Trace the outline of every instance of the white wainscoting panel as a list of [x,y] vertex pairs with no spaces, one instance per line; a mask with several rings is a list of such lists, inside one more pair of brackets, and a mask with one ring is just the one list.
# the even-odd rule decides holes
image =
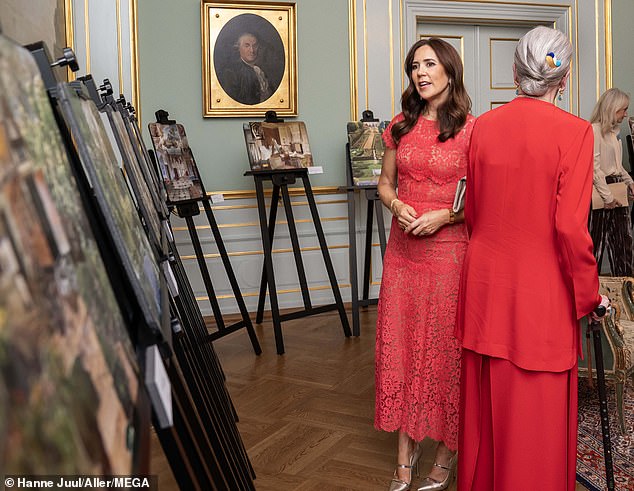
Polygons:
[[[264,257],[255,198],[231,199],[212,207],[217,222],[235,274],[249,312],[256,312]],[[347,203],[345,194],[315,196],[330,256],[344,302],[350,302],[349,247]],[[316,306],[334,302],[329,280],[305,196],[291,197],[299,241],[312,303]],[[283,205],[280,200],[273,246],[274,273],[280,308],[294,308],[303,306],[295,262]],[[238,307],[205,215],[203,210],[195,219],[198,234],[219,303],[223,314],[238,312]],[[197,298],[203,315],[212,315],[211,309],[185,220],[172,214],[171,222],[178,251]],[[357,248],[359,281],[359,291],[362,292],[363,268],[363,256],[365,240],[366,201],[356,193]],[[379,293],[382,264],[376,224],[373,231],[372,266],[370,297],[377,297]],[[389,228],[389,214],[384,210],[385,222]],[[270,309],[267,294],[266,310]],[[267,214],[270,200],[267,196]]]

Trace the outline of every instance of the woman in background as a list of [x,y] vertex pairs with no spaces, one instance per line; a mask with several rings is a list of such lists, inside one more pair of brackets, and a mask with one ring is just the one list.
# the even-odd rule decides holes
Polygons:
[[456,333],[462,344],[458,490],[463,491],[574,491],[575,483],[577,424],[577,349],[579,345],[579,319],[593,311],[606,298],[599,297],[597,269],[587,225],[592,186],[592,130],[589,123],[554,106],[554,99],[563,92],[569,75],[572,48],[564,33],[541,25],[523,36],[516,47],[513,70],[519,96],[512,101],[479,117],[473,129],[467,177],[465,217],[470,237],[461,280]]
[[438,441],[434,465],[429,475],[418,489],[425,491],[446,489],[451,482],[457,449],[460,347],[453,335],[458,284],[467,238],[461,215],[455,215],[452,208],[457,182],[466,172],[469,141],[474,118],[469,114],[471,103],[463,84],[463,69],[460,56],[450,44],[436,37],[415,42],[406,57],[405,70],[410,83],[402,96],[402,112],[394,118],[383,134],[386,146],[378,189],[380,198],[393,215],[390,237],[385,255],[378,309],[376,344],[376,395],[375,428],[399,433],[396,471],[389,487],[390,491],[402,491],[410,488],[413,470],[420,456],[419,442],[428,437]]
[[617,88],[612,88],[603,93],[596,104],[590,119],[594,135],[594,169],[593,180],[594,186],[604,203],[604,208],[592,210],[589,227],[594,246],[594,255],[600,266],[604,250],[607,246],[609,263],[613,276],[632,276],[632,245],[631,226],[628,203],[620,203],[613,197],[608,184],[622,181],[628,188],[628,194],[634,195],[634,181],[622,165],[622,145],[619,137],[620,125],[626,116],[630,99],[630,95]]

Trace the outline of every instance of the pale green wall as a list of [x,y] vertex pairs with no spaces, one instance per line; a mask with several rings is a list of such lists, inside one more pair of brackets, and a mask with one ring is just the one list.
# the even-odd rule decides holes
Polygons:
[[[140,0],[138,7],[139,50],[142,122],[147,141],[147,123],[154,120],[154,112],[159,109],[168,110],[170,116],[184,125],[207,191],[220,190],[253,189],[253,180],[242,175],[249,168],[242,129],[245,118],[202,118],[200,0]],[[340,0],[297,0],[298,100],[298,118],[287,118],[306,122],[315,165],[323,165],[324,174],[311,176],[312,186],[345,185],[345,160],[346,124],[350,117],[350,100],[348,26],[348,2]]]
[[[632,21],[634,18],[634,0],[612,0],[613,51],[613,86],[628,92],[634,96],[634,58],[633,54],[634,44],[634,39],[632,36]],[[629,159],[627,151],[624,145],[624,165],[629,166]],[[621,135],[624,142],[627,129],[626,122],[622,127]],[[629,116],[634,116],[634,98],[630,104]]]
[[41,41],[45,42],[52,57],[61,56],[62,50],[65,45],[65,31],[64,4],[63,0],[0,0],[0,25],[3,34],[18,43],[23,45]]

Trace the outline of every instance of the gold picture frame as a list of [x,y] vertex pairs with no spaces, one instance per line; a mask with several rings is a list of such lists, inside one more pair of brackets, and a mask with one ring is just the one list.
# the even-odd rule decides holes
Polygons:
[[208,0],[201,0],[202,73],[203,85],[203,117],[263,117],[266,111],[273,110],[280,116],[297,116],[297,95],[296,22],[295,3],[279,3],[244,1],[227,3]]

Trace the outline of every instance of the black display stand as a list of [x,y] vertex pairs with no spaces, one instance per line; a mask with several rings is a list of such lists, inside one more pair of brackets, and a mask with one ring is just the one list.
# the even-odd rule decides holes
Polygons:
[[[345,337],[351,336],[350,328],[324,235],[306,168],[293,169],[249,171],[244,174],[254,177],[256,194],[264,253],[264,262],[256,321],[259,325],[262,322],[266,292],[268,286],[276,344],[277,354],[284,354],[284,349],[281,322],[338,309]],[[288,187],[298,180],[302,182],[334,297],[335,303],[316,307],[312,306],[305,273]],[[273,268],[272,249],[280,192],[282,197],[304,304],[303,310],[280,315]],[[269,216],[267,219],[264,195],[264,181],[271,181],[273,186]]]
[[[213,341],[244,328],[247,330],[254,351],[258,356],[262,351],[250,318],[221,235],[211,207],[210,198],[205,191],[201,179],[201,184],[203,191],[203,199],[180,204],[172,203],[168,204],[175,208],[178,216],[185,219],[203,281],[211,306],[218,331],[208,334],[207,341]],[[241,314],[241,320],[228,326],[225,324],[215,292],[193,217],[200,214],[199,202],[202,203],[208,223],[212,232],[226,273]],[[176,121],[168,119],[168,113],[162,109],[155,113],[157,122],[161,124],[175,124]]]
[[[207,342],[208,332],[174,245],[171,230],[167,221],[161,229],[160,247],[155,251],[157,264],[165,272],[172,268],[181,294],[172,295],[173,290],[167,274],[160,276],[160,285],[163,325],[174,333],[172,345],[155,338],[154,333],[148,333],[141,314],[134,305],[133,292],[129,291],[112,253],[114,247],[108,240],[107,230],[101,224],[97,208],[93,206],[93,195],[87,179],[82,178],[81,161],[69,129],[61,118],[55,77],[52,73],[45,48],[39,44],[31,46],[33,55],[46,81],[46,85],[77,182],[83,205],[90,222],[114,291],[118,300],[138,356],[141,381],[145,380],[146,359],[156,343],[168,376],[172,398],[173,424],[166,427],[165,417],[159,418],[155,405],[150,406],[145,384],[139,387],[139,397],[135,412],[135,444],[137,449],[135,474],[149,475],[150,441],[149,422],[151,409],[155,429],[176,480],[182,489],[233,489],[254,490],[254,473],[236,425],[237,416],[225,386],[222,369],[211,344]],[[102,104],[92,78],[87,76],[79,84],[83,83],[98,106]],[[135,141],[133,134],[129,133],[129,137],[139,160],[148,154],[137,150],[136,145],[143,145],[142,140]],[[160,176],[145,173],[144,178],[153,182],[147,186],[159,188]],[[151,210],[163,219],[168,215],[162,198],[160,206]],[[69,64],[70,55],[65,49],[65,56],[53,65]],[[136,124],[131,107],[129,123]],[[117,112],[122,108],[117,100]],[[142,203],[137,194],[137,203]]]
[[[354,186],[350,156],[350,147],[348,142],[346,148],[347,170],[347,186],[339,189],[345,190],[347,194],[348,208],[349,238],[349,264],[352,304],[352,331],[354,336],[360,336],[360,326],[359,313],[360,307],[377,304],[378,299],[369,297],[369,289],[371,281],[371,264],[372,234],[375,212],[382,259],[385,253],[386,245],[386,237],[384,219],[382,209],[382,203],[378,195],[377,186]],[[355,193],[357,189],[367,202],[364,257],[363,298],[359,300],[356,237]],[[361,121],[379,121],[374,119],[372,111],[365,110]]]

